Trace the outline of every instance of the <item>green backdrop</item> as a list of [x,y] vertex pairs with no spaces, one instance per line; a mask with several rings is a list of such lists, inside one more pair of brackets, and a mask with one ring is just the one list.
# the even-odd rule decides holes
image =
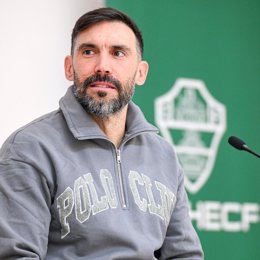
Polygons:
[[[183,78],[200,80],[204,84],[211,96],[224,105],[226,112],[226,127],[216,152],[216,157],[210,175],[202,186],[195,192],[188,191],[189,198],[191,203],[191,213],[194,225],[200,237],[205,253],[205,259],[212,260],[226,259],[247,260],[255,260],[260,259],[260,165],[259,159],[247,153],[235,150],[226,142],[230,135],[236,135],[244,139],[251,148],[260,152],[260,9],[260,0],[221,0],[217,1],[205,0],[111,0],[106,2],[107,6],[115,7],[129,14],[137,22],[143,33],[145,44],[145,58],[150,64],[149,75],[146,84],[142,87],[137,88],[134,100],[141,107],[149,121],[156,125],[156,113],[155,100],[171,90],[177,79]],[[208,107],[198,91],[194,92],[200,100],[203,108]],[[172,135],[179,130],[171,130]],[[181,92],[179,97],[185,93]]]

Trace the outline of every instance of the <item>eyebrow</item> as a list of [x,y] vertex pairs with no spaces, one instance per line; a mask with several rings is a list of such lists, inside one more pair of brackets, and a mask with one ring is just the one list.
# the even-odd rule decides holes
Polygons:
[[82,45],[81,43],[77,49],[79,51],[80,51],[87,48],[91,48],[92,49],[98,47],[94,44],[88,43],[82,43]]
[[130,53],[131,52],[132,52],[131,48],[127,47],[129,46],[123,45],[113,45],[112,48],[115,49],[119,49],[124,50]]

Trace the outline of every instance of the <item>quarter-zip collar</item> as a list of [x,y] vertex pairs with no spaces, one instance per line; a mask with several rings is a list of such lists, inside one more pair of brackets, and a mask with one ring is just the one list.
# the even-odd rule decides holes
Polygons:
[[[87,113],[76,99],[72,90],[73,86],[69,87],[65,96],[61,98],[60,103],[59,101],[60,108],[65,118],[67,124],[71,132],[75,138],[80,140],[96,138],[100,138],[107,139],[106,135],[102,131],[98,126],[91,116]],[[158,132],[157,128],[147,122],[143,114],[139,108],[131,101],[128,106],[128,109],[126,123],[126,131],[125,138],[129,138],[143,132]]]

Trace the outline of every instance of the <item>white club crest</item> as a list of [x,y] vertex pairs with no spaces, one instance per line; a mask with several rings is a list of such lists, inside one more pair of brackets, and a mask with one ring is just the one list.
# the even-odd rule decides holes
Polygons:
[[200,80],[179,78],[168,92],[155,100],[155,121],[163,136],[174,146],[185,173],[185,185],[188,191],[195,194],[205,183],[211,174],[215,161],[219,144],[226,129],[226,111],[225,106],[216,100],[208,91],[203,81]]

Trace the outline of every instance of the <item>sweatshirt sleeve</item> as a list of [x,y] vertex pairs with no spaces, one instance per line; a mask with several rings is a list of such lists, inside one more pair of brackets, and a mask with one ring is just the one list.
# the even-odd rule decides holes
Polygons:
[[50,218],[50,212],[51,198],[47,182],[43,176],[42,172],[24,158],[17,155],[13,149],[3,147],[0,153],[0,259],[44,259],[47,249]]
[[184,180],[182,171],[180,171],[179,178],[179,183],[177,195],[176,205],[171,217],[169,225],[167,231],[165,240],[161,249],[161,253],[160,260],[172,259],[193,260],[203,260],[204,258],[203,253],[199,239],[193,227],[189,216],[188,201],[186,192],[184,186]]

